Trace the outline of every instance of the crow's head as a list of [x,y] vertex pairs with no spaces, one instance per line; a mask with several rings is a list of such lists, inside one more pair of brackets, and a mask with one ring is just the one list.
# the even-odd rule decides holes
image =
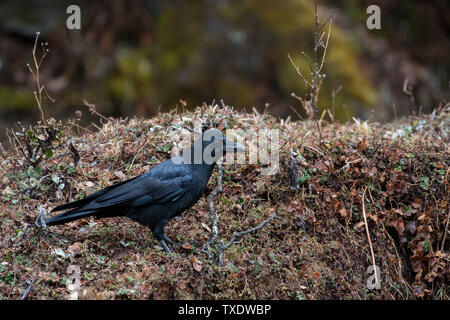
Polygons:
[[246,151],[245,147],[235,142],[228,139],[220,130],[213,128],[203,131],[201,138],[201,145],[198,139],[194,145],[194,149],[196,145],[202,147],[203,162],[210,164],[218,160],[227,153],[242,152]]

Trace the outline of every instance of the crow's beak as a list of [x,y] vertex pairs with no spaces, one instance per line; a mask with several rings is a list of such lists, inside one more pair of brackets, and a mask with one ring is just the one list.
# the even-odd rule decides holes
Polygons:
[[226,140],[226,152],[245,152],[246,150],[247,149],[243,146],[235,142],[232,142],[228,140]]

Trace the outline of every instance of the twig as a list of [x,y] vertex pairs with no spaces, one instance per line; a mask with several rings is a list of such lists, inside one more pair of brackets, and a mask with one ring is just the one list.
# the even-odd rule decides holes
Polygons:
[[317,72],[318,72],[319,74],[322,69],[324,64],[327,51],[329,40],[331,32],[331,29],[332,21],[330,18],[329,27],[329,28],[327,36],[326,44],[324,46],[324,52],[323,52],[321,64]]
[[[311,71],[313,74],[311,89],[311,98],[314,112],[314,116],[320,139],[321,144],[323,140],[318,117],[318,97],[320,89],[320,84],[318,80],[321,76],[320,75],[320,70],[322,66],[318,69],[318,48],[320,40],[319,37],[319,27],[320,27],[318,10],[317,9],[317,0],[314,1],[315,15],[315,27],[314,38],[315,42],[314,47],[314,60],[313,67]],[[325,55],[322,56],[322,62],[324,61]],[[324,52],[326,54],[326,47]]]
[[[8,136],[10,144],[12,145],[15,151],[19,150],[27,161],[31,163],[33,163],[33,162],[27,154],[26,155],[25,149],[22,144],[20,140],[12,129],[6,130],[6,135]],[[9,134],[10,134],[14,137],[12,139]],[[16,143],[16,141],[18,143],[18,147]]]
[[27,282],[29,282],[28,286],[22,295],[20,299],[21,300],[26,300],[34,284],[35,280],[34,278],[31,282],[29,281]]
[[[305,83],[305,87],[310,87],[310,99],[301,99],[294,95],[300,101],[307,112],[309,114],[306,101],[312,106],[312,116],[309,118],[314,118],[319,136],[321,145],[323,141],[323,138],[320,126],[320,121],[318,117],[319,110],[318,105],[318,101],[322,80],[327,75],[321,74],[325,61],[331,33],[332,17],[329,18],[324,24],[320,25],[317,0],[314,0],[314,45],[313,50],[314,54],[312,59],[305,52],[301,52],[307,59],[309,62],[310,73],[311,75],[310,80],[306,79],[306,78],[288,53],[288,57],[291,63],[294,67],[297,73]],[[329,23],[328,31],[327,33],[320,31]],[[323,52],[321,58],[319,58],[319,48],[323,47]],[[326,34],[326,42],[323,41]],[[334,109],[333,111],[333,119],[334,117]]]
[[288,56],[288,57],[294,67],[297,72],[297,73],[302,79],[305,83],[305,87],[307,86],[311,86],[311,83],[304,77],[299,68],[292,59],[289,53]]
[[[217,187],[210,195],[209,200],[211,216],[212,224],[212,229],[210,237],[202,247],[202,251],[208,254],[209,258],[213,261],[217,261],[215,256],[211,248],[213,247],[216,242],[218,235],[218,218],[214,206],[214,200],[217,195],[222,192],[223,169],[220,159],[217,163],[218,169]],[[240,238],[246,234],[250,233],[262,228],[274,218],[277,216],[274,213],[272,216],[265,220],[257,226],[240,232],[235,232],[230,240],[227,244],[219,246],[218,251],[218,260],[220,267],[223,263],[223,252],[229,248],[232,245]]]
[[306,147],[318,153],[324,157],[325,157],[325,154],[323,153],[319,150],[309,145],[303,145]]
[[217,194],[222,192],[222,186],[223,172],[222,165],[220,161],[219,160],[217,164],[218,166],[218,186],[210,196],[210,208],[212,219],[213,224],[212,229],[212,235],[210,239],[208,241],[209,243],[213,243],[216,239],[218,234],[218,229],[217,216],[215,212],[214,205],[214,199],[217,195]]
[[234,232],[233,236],[232,237],[228,243],[219,247],[219,265],[223,265],[223,252],[233,245],[235,243],[243,236],[247,234],[251,233],[262,228],[278,215],[275,214],[275,213],[270,216],[270,217],[259,224],[259,225],[240,232]]
[[[297,116],[300,120],[304,120],[304,118],[299,114],[295,108],[290,105],[289,106],[289,107]],[[295,97],[295,94],[294,95]]]
[[[86,128],[81,126],[74,122],[70,120],[68,120],[68,124],[70,124],[72,126],[78,127],[76,128],[84,130],[90,134],[95,134],[92,131]],[[78,129],[78,133],[79,133],[79,131]]]
[[108,122],[110,121],[110,119],[99,113],[96,109],[96,108],[95,104],[91,103],[90,104],[87,100],[83,100],[84,105],[88,107],[88,108],[91,113],[96,115],[100,117]]
[[45,90],[46,95],[50,98],[51,101],[54,101],[48,94],[44,87],[40,82],[40,76],[39,69],[44,59],[49,51],[47,44],[42,47],[43,52],[41,57],[39,63],[38,63],[36,55],[36,49],[40,33],[41,32],[37,32],[34,45],[32,52],[35,71],[33,72],[32,68],[31,68],[30,64],[26,64],[33,77],[35,81],[37,89],[34,93],[35,99],[39,109],[43,123],[47,128],[48,126],[47,121],[46,121],[44,113],[42,106],[42,91]]
[[342,86],[341,86],[336,90],[332,89],[332,111],[333,119],[332,119],[334,122],[335,118],[335,98],[338,93],[339,93],[342,88]]
[[450,218],[450,212],[448,212],[447,215],[446,227],[445,227],[443,239],[441,246],[441,251],[443,251],[445,242],[446,240],[446,236],[448,231],[448,227]]
[[364,220],[366,231],[367,236],[371,253],[372,259],[373,268],[375,276],[375,281],[377,284],[381,284],[380,279],[378,279],[378,274],[377,272],[375,258],[372,243],[370,236],[367,220],[364,202],[365,200],[365,194],[368,188],[369,187],[366,187],[363,192],[362,199],[362,207]]
[[290,172],[290,190],[294,191],[297,190],[298,190],[298,182],[297,171],[298,165],[296,160],[293,154],[292,149],[291,151]]
[[[396,254],[398,261],[398,272],[397,270],[398,275],[397,276],[405,286],[406,287],[407,295],[408,293],[409,292],[413,292],[413,290],[402,274],[402,265],[400,256],[396,247],[394,239],[391,236],[386,230],[384,223],[380,220],[384,232],[390,240],[392,244],[392,246]],[[369,189],[366,190],[368,190],[370,198],[376,214],[377,214],[377,207],[369,187]],[[398,289],[394,287],[394,288],[398,290]]]
[[214,256],[211,251],[211,247],[215,242],[217,238],[218,234],[218,222],[217,217],[214,206],[214,200],[217,195],[222,192],[223,167],[220,159],[217,163],[218,173],[217,182],[217,186],[215,190],[210,194],[209,200],[212,225],[212,230],[211,235],[207,241],[203,246],[202,250],[205,252],[214,260]]

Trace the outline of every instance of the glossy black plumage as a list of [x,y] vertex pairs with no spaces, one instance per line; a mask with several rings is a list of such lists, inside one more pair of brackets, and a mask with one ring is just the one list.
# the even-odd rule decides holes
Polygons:
[[[180,156],[161,163],[142,175],[116,184],[94,193],[83,199],[56,207],[52,211],[70,210],[52,217],[47,220],[47,225],[56,225],[86,217],[93,216],[101,218],[117,216],[126,216],[150,228],[166,250],[170,252],[164,240],[171,241],[164,235],[164,228],[167,222],[195,204],[202,195],[214,168],[215,162],[209,164],[204,162],[197,164],[185,163]],[[223,135],[216,129],[210,129],[204,133],[214,133],[220,136],[223,141],[221,152],[246,150],[237,144],[229,143]],[[213,141],[202,141],[200,145],[203,151]],[[194,154],[192,146],[190,154]],[[189,162],[193,162],[193,156]]]

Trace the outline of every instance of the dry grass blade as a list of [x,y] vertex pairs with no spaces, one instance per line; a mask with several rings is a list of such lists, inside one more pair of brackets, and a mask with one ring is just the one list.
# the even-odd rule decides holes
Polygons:
[[362,198],[361,203],[362,201],[362,208],[366,233],[368,241],[372,259],[372,263],[375,276],[375,279],[377,284],[381,284],[381,280],[379,279],[379,275],[377,271],[377,269],[374,252],[372,243],[369,230],[366,213],[365,206],[365,194],[368,188],[369,187],[366,187],[363,192]]

